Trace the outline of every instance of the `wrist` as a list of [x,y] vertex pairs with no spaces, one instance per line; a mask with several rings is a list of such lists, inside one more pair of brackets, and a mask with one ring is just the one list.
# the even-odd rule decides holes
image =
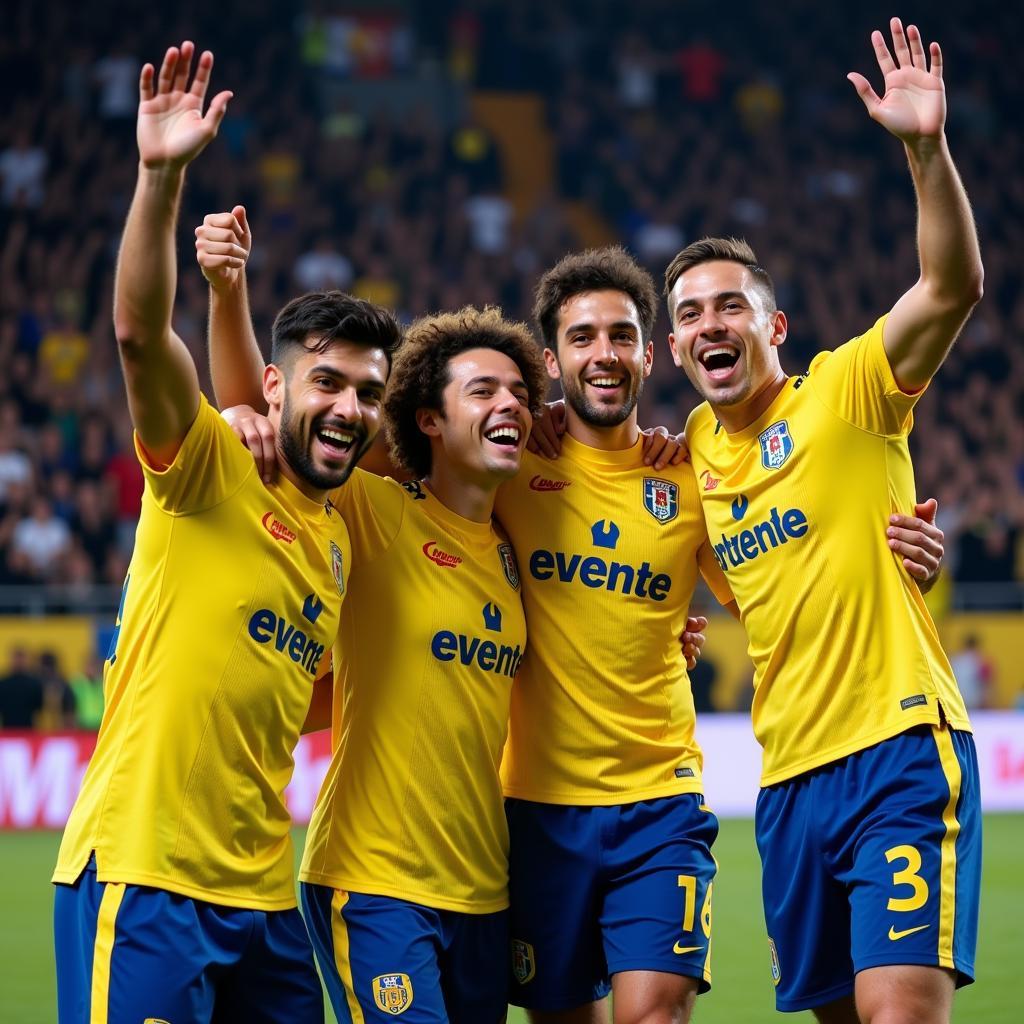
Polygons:
[[145,187],[170,191],[180,189],[184,180],[185,166],[165,163],[155,164],[148,164],[144,161],[140,160],[138,175],[140,184]]
[[938,136],[919,137],[909,140],[904,140],[905,149],[910,160],[917,163],[926,163],[936,158],[944,159],[948,154],[947,141],[943,130]]

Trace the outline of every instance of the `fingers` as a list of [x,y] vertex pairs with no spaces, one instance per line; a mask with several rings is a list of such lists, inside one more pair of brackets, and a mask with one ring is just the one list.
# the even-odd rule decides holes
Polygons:
[[934,524],[936,520],[938,503],[936,498],[929,498],[923,503],[917,503],[914,507],[914,515],[927,523]]
[[660,458],[668,442],[668,431],[663,425],[652,429],[643,431],[644,437],[643,450],[644,456],[643,460],[644,464],[649,466],[653,464],[658,469],[662,469],[667,459]]
[[238,205],[233,208],[231,212],[240,228],[243,242],[247,249],[251,246],[251,232],[247,220],[247,214],[244,206]]
[[139,86],[140,98],[140,102],[144,102],[152,99],[154,95],[154,87],[155,70],[153,64],[147,63],[141,69]]
[[941,80],[943,76],[943,59],[940,45],[936,42],[931,42],[929,49],[931,60],[931,66],[930,71],[932,75]]
[[527,449],[548,459],[556,459],[560,453],[560,436],[555,432],[550,416],[544,415],[540,419],[534,421],[530,436],[527,442]]
[[914,67],[927,70],[927,60],[924,49],[923,42],[919,29],[914,25],[909,25],[906,32],[907,40],[909,47],[910,58]]
[[895,17],[890,20],[890,27],[896,61],[900,67],[912,66],[911,53],[901,20]]
[[211,75],[214,59],[211,51],[205,49],[200,56],[190,90],[191,94],[201,99],[205,98]]
[[872,113],[880,103],[880,99],[866,78],[862,75],[856,72],[852,72],[847,75],[847,79],[852,83],[858,95],[863,102],[869,113]]
[[687,632],[699,632],[705,629],[708,624],[708,619],[703,616],[689,616],[686,621],[685,628]]
[[166,52],[160,70],[157,86],[157,93],[167,93],[171,91],[180,55],[178,48],[171,46]]
[[186,39],[181,45],[179,59],[176,64],[172,85],[173,92],[186,92],[194,50],[194,43]]
[[211,102],[206,114],[203,119],[204,123],[210,127],[215,136],[227,110],[228,103],[233,96],[233,92],[226,90],[217,94]]
[[257,428],[261,444],[261,454],[256,457],[257,467],[262,479],[266,483],[271,483],[277,475],[277,460],[275,438],[275,433],[273,428],[265,417],[259,417]]
[[[878,64],[884,76],[891,72],[896,70],[896,65],[889,51],[881,32],[877,30],[872,32],[871,39]],[[893,20],[898,22],[898,18]]]

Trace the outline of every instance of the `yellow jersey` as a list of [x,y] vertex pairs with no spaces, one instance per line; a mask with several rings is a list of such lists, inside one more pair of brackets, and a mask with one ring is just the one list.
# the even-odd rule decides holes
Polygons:
[[220,416],[201,398],[199,412],[171,466],[155,471],[137,443],[146,481],[138,532],[104,674],[105,709],[95,750],[65,831],[53,881],[74,883],[94,850],[99,880],[155,887],[221,905],[266,910],[295,907],[290,819],[283,795],[293,770],[293,756],[322,658],[335,642],[351,552],[344,522],[283,478],[267,487],[261,481],[252,458]]
[[402,484],[358,470],[332,497],[352,531],[353,559],[335,666],[332,759],[311,820],[300,875],[303,881],[468,913],[491,913],[508,907],[508,837],[497,770],[507,732],[510,695],[527,640],[517,567],[510,543],[490,523],[471,522],[452,512],[419,483]]
[[762,785],[770,785],[854,753],[922,723],[939,724],[942,715],[955,728],[969,729],[966,711],[919,588],[888,546],[885,530],[892,512],[911,513],[916,493],[908,444],[917,394],[903,393],[894,378],[883,345],[884,316],[870,331],[831,352],[819,353],[806,376],[791,378],[769,408],[745,430],[727,434],[706,403],[695,409],[686,425],[692,460],[699,477],[711,483],[700,492],[712,544],[738,602],[755,670],[752,712],[755,733],[764,750]]
[[642,441],[623,451],[600,451],[565,435],[559,459],[552,461],[525,452],[520,474],[500,487],[496,510],[520,557],[530,642],[512,698],[510,734],[501,772],[506,796],[552,804],[613,805],[686,792],[702,792],[702,755],[694,736],[694,706],[680,641],[699,568],[720,602],[733,599],[708,544],[693,471],[687,463],[656,472],[643,464]]

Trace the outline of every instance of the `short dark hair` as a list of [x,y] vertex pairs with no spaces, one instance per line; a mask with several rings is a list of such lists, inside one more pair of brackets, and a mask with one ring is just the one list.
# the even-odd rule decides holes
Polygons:
[[333,343],[343,341],[385,351],[390,369],[394,353],[402,343],[402,329],[394,314],[380,306],[336,290],[306,293],[289,301],[280,311],[274,321],[271,334],[271,361],[278,366],[284,364],[299,351],[322,352]]
[[[772,310],[777,309],[774,285],[769,274],[759,263],[752,247],[743,239],[706,237],[688,245],[674,257],[665,272],[664,294],[667,298],[681,275],[694,267],[706,262],[717,261],[727,261],[739,263],[749,271],[767,299]],[[668,311],[673,322],[674,316],[671,307]]]
[[456,312],[435,314],[418,319],[406,330],[405,343],[396,356],[384,403],[386,435],[391,457],[396,464],[418,478],[428,475],[431,467],[431,441],[420,429],[416,419],[417,411],[424,408],[443,410],[443,390],[451,382],[450,361],[462,352],[478,348],[492,349],[505,354],[518,366],[527,387],[531,414],[539,417],[549,384],[544,361],[526,324],[504,319],[499,308],[488,306],[482,310],[468,306]]
[[608,246],[565,256],[542,276],[535,289],[533,314],[547,347],[556,351],[559,314],[565,302],[579,294],[604,290],[620,291],[628,295],[637,308],[644,341],[651,339],[656,314],[657,292],[651,275],[621,246]]

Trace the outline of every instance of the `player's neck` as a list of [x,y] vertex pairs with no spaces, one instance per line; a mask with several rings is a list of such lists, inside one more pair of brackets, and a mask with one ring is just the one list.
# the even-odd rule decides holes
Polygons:
[[744,402],[729,406],[716,406],[712,404],[712,408],[718,420],[728,433],[735,433],[743,430],[757,420],[772,404],[785,386],[789,376],[779,367],[775,376]]
[[423,482],[438,501],[451,511],[463,518],[474,522],[485,523],[491,520],[499,480],[487,478],[481,481],[460,472],[449,463],[439,460],[435,460],[430,473]]
[[278,448],[278,462],[279,472],[305,496],[319,504],[324,504],[330,491],[319,488],[298,474],[283,456]]
[[640,433],[635,409],[623,423],[612,426],[594,425],[582,419],[567,402],[566,409],[566,433],[575,440],[594,449],[605,451],[619,451],[631,448],[637,443]]

